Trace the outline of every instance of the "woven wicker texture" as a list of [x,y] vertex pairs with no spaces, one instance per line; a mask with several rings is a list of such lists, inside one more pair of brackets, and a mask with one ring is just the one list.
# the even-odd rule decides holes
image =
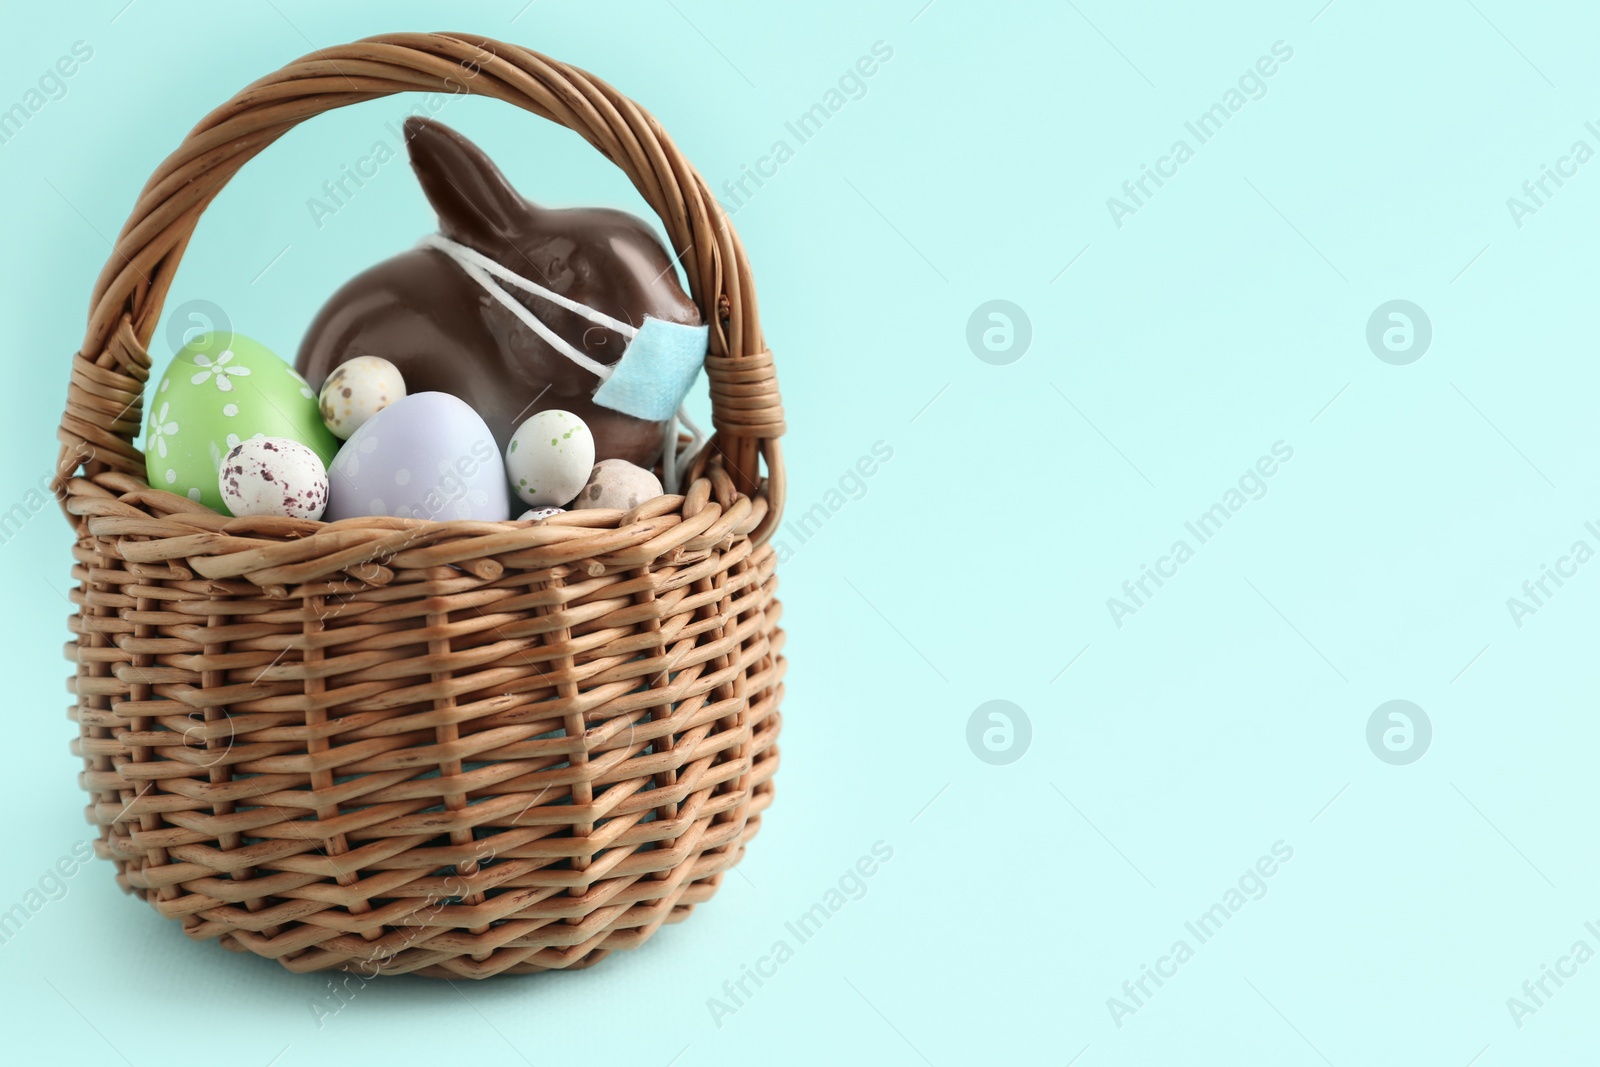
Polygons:
[[[197,937],[279,960],[286,968],[469,977],[584,966],[644,940],[710,897],[756,831],[772,793],[784,664],[770,535],[781,513],[783,416],[743,248],[702,181],[653,118],[599,79],[526,49],[465,34],[388,35],[317,52],[248,87],[198,125],[146,185],[95,288],[86,340],[74,361],[62,431],[61,498],[75,531],[72,709],[99,854],[116,862],[118,882]],[[145,483],[136,437],[160,307],[200,214],[241,165],[303,119],[336,107],[407,91],[471,92],[511,103],[575,131],[626,173],[663,223],[712,331],[708,369],[717,435],[697,459],[688,489],[623,512],[582,510],[535,525],[372,518],[329,523],[222,516]]]

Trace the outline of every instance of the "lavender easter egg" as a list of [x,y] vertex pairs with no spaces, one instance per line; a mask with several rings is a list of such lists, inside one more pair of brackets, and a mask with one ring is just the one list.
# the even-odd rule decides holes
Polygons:
[[299,374],[263,345],[239,334],[216,332],[197,335],[177,352],[146,405],[149,416],[144,445],[148,481],[152,486],[186,496],[224,514],[231,514],[220,492],[219,475],[226,454],[245,439],[286,438],[308,446],[324,464],[332,460],[339,444],[324,426],[317,407],[317,396]]
[[489,428],[471,407],[457,397],[439,392],[421,392],[394,401],[364,422],[341,447],[329,469],[329,502],[324,517],[328,521],[368,516],[386,516],[444,521],[452,520],[507,521],[511,513],[504,466]]

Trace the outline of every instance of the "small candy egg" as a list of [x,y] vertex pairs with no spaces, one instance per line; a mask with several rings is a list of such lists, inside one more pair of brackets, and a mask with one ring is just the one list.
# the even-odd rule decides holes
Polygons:
[[584,486],[594,462],[595,446],[592,434],[581,418],[567,411],[552,409],[537,413],[521,424],[512,436],[505,456],[507,473],[518,497],[529,505],[565,505],[575,497]]
[[593,467],[589,480],[579,494],[573,509],[611,509],[628,510],[647,500],[663,494],[662,484],[652,472],[626,460],[614,458],[601,461]]
[[406,387],[401,373],[393,363],[378,356],[364,355],[355,357],[334,368],[322,386],[319,398],[319,409],[325,424],[336,437],[346,440],[370,418],[393,402],[406,396]]
[[327,472],[322,461],[315,451],[299,442],[284,438],[260,437],[241,442],[227,453],[217,479],[222,498],[234,516],[280,516],[315,520],[322,516],[328,500],[329,484]]
[[541,506],[527,510],[518,517],[518,521],[536,521],[545,519],[554,515],[566,513],[566,509],[558,506]]

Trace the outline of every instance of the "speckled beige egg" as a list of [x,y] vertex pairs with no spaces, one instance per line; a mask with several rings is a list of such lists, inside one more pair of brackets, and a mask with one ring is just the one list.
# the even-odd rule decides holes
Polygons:
[[369,419],[390,404],[406,396],[406,387],[401,373],[392,362],[377,356],[363,354],[335,367],[322,386],[319,398],[320,413],[328,429],[341,440],[346,440]]
[[623,459],[612,458],[601,461],[593,467],[589,480],[578,495],[573,509],[613,509],[628,510],[663,493],[662,484],[652,472]]

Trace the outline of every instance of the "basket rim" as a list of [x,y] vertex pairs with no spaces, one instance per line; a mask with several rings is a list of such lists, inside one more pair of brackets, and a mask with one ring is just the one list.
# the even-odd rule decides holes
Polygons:
[[360,588],[388,585],[394,570],[451,565],[488,582],[509,571],[587,572],[593,576],[615,569],[683,562],[750,536],[768,513],[765,498],[743,495],[714,458],[683,494],[657,496],[629,510],[584,509],[542,520],[432,520],[377,516],[328,521],[287,518],[225,516],[183,496],[150,487],[133,476],[108,471],[91,480],[75,479],[66,503],[88,539],[117,541],[119,554],[135,565],[177,567],[198,579],[247,581],[276,598],[294,597],[295,589],[337,577]]

